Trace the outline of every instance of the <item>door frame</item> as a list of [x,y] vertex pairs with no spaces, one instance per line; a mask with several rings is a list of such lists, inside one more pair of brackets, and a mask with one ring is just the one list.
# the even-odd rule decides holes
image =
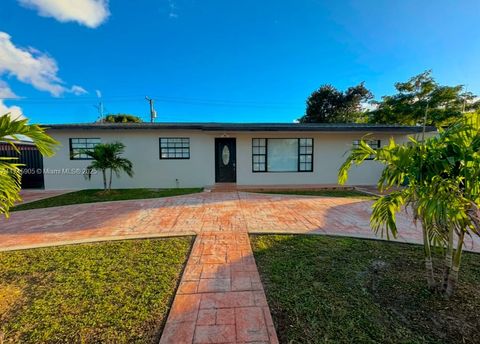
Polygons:
[[[237,151],[236,138],[234,137],[216,137],[214,141],[214,146],[215,164],[214,169],[215,167],[215,183],[236,183],[237,181],[237,165],[236,167],[237,159]],[[220,157],[217,150],[218,145],[218,141],[219,142],[223,140],[231,140],[233,143],[233,150],[230,154],[234,156],[233,167],[234,172],[233,175],[233,181],[221,182],[218,181],[219,177],[219,169]]]

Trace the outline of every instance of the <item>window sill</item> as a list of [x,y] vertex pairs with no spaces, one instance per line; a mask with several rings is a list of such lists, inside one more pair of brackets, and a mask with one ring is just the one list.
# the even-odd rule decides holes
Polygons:
[[311,173],[314,171],[312,170],[310,171],[252,171],[252,173]]

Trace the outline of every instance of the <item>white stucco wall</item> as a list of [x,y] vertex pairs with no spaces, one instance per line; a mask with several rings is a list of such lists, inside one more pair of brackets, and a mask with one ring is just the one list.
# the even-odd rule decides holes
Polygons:
[[[237,183],[241,185],[269,185],[292,184],[337,184],[338,170],[347,157],[347,152],[351,147],[353,141],[361,138],[367,133],[265,133],[245,134],[236,134],[237,142]],[[252,172],[252,137],[263,138],[314,138],[314,161],[313,172],[277,172],[271,173]],[[367,161],[362,165],[353,167],[349,175],[348,185],[375,185],[382,170],[382,165],[374,161]],[[381,140],[382,147],[393,136],[398,143],[407,139],[406,135],[377,134],[369,138]]]
[[[120,141],[126,145],[124,157],[132,161],[134,172],[133,179],[122,173],[119,179],[114,176],[112,188],[135,188],[144,187],[148,188],[195,187],[214,184],[214,138],[197,132],[190,132],[139,130],[86,130],[82,131],[50,130],[49,134],[60,142],[61,146],[56,155],[50,158],[44,158],[45,178],[45,189],[70,189],[103,188],[101,174],[94,175],[90,181],[80,175],[58,174],[49,174],[47,170],[76,169],[84,169],[91,162],[87,160],[70,160],[69,138],[101,138],[102,143]],[[173,160],[159,159],[159,137],[190,137],[190,159],[184,159]]]
[[[352,141],[362,138],[366,133],[315,133],[229,132],[211,132],[167,130],[117,130],[49,130],[49,134],[60,142],[61,146],[54,157],[44,159],[45,189],[71,189],[102,188],[102,175],[94,175],[90,182],[81,175],[55,172],[64,169],[84,169],[90,162],[86,160],[70,160],[69,138],[101,138],[103,143],[117,141],[123,142],[126,147],[124,156],[132,161],[135,174],[132,179],[123,173],[120,178],[114,177],[112,188],[139,188],[200,187],[215,184],[214,145],[216,137],[227,137],[236,138],[237,148],[237,184],[242,185],[314,184],[337,184],[338,169],[345,159],[347,150],[351,147]],[[302,138],[314,138],[314,165],[313,172],[296,172],[252,173],[252,138]],[[190,137],[190,160],[159,160],[159,137]],[[368,161],[361,166],[352,168],[348,184],[353,185],[371,185],[377,182],[382,166],[373,161]],[[372,139],[380,139],[383,146],[394,135],[395,141],[406,141],[407,135],[382,133],[372,136]]]

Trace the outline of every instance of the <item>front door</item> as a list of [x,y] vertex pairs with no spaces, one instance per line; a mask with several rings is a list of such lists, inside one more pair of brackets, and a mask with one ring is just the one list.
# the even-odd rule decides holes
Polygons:
[[229,183],[236,182],[236,138],[215,138],[215,181],[218,182]]

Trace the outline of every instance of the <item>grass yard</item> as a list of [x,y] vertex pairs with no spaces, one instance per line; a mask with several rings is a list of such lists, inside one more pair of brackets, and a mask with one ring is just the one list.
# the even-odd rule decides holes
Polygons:
[[0,253],[0,342],[13,343],[158,343],[176,288],[193,241],[191,236],[159,239],[123,241],[43,248]]
[[103,190],[93,189],[82,190],[65,194],[23,204],[18,205],[12,208],[11,211],[34,209],[76,204],[124,200],[157,198],[182,195],[200,192],[204,189],[202,188],[177,188],[173,189],[115,189],[108,193],[104,193]]
[[342,197],[364,199],[375,200],[377,197],[355,190],[329,190],[300,190],[270,191],[261,192],[261,193],[272,194],[297,195],[312,196],[335,197]]
[[449,301],[436,294],[428,291],[424,277],[422,250],[421,246],[358,239],[302,235],[252,235],[251,239],[255,257],[265,288],[279,337],[281,343],[478,343],[480,336],[480,254],[465,253],[457,294]]

